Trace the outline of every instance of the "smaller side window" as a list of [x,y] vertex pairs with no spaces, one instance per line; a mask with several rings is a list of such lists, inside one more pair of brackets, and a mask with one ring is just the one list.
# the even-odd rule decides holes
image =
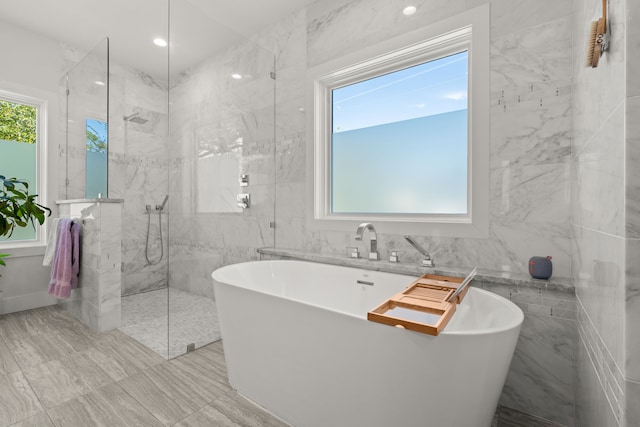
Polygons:
[[[0,91],[0,174],[8,178],[16,178],[27,181],[29,194],[39,194],[38,202],[41,203],[44,186],[42,179],[41,156],[44,139],[42,132],[46,105],[45,101],[12,93]],[[41,227],[16,227],[10,237],[0,236],[0,245],[8,245],[37,243],[41,241]]]

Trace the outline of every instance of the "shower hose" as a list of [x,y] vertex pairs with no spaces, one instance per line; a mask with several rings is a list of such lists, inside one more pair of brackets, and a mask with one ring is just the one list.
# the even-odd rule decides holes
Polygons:
[[162,209],[156,209],[158,213],[159,223],[159,228],[160,250],[160,258],[157,260],[152,262],[149,257],[149,242],[150,234],[151,212],[151,206],[147,204],[146,208],[146,212],[148,216],[147,232],[145,250],[145,257],[148,265],[157,265],[162,260],[163,256],[163,247],[162,224]]

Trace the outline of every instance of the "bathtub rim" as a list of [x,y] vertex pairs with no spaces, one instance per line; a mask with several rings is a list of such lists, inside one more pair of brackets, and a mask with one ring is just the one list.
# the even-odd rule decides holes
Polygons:
[[[214,284],[218,283],[273,297],[282,299],[325,310],[363,320],[368,321],[366,314],[362,316],[357,315],[321,305],[315,305],[308,302],[283,296],[253,288],[249,288],[241,285],[230,283],[226,280],[221,280],[216,277],[216,273],[220,271],[218,275],[224,272],[223,270],[229,270],[236,269],[243,265],[274,264],[285,264],[322,265],[329,266],[339,269],[348,269],[358,271],[372,271],[359,268],[339,266],[328,264],[299,260],[255,260],[231,264],[218,268],[211,273]],[[453,331],[445,329],[440,332],[439,336],[479,336],[503,333],[521,327],[524,320],[524,311],[513,302],[507,299],[502,296],[490,291],[472,286],[469,288],[469,292],[478,293],[490,298],[505,307],[513,313],[514,317],[509,319],[504,326],[499,326],[488,328],[468,329]],[[376,273],[399,275],[403,274],[381,272],[373,271]],[[409,277],[416,277],[409,275],[405,275]],[[418,333],[420,332],[408,331]]]

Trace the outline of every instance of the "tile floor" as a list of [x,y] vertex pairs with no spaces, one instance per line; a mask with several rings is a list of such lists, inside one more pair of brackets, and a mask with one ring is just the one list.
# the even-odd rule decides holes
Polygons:
[[212,299],[172,288],[167,288],[123,297],[121,309],[121,325],[120,330],[154,351],[165,358],[173,358],[186,353],[187,344],[194,343],[197,348],[221,339],[215,301]]
[[[207,345],[195,351],[168,361],[119,330],[103,333],[94,332],[58,306],[43,308],[0,316],[0,426],[41,427],[68,427],[169,426],[188,427],[211,426],[234,427],[287,427],[285,423],[257,407],[234,392],[228,384],[222,342]],[[492,427],[548,427],[556,425],[501,407],[497,412]]]
[[206,346],[184,356],[168,361],[120,331],[97,333],[82,325],[72,316],[57,306],[0,316],[0,426],[40,427],[139,426],[176,426],[185,427],[208,426],[285,426],[287,425],[247,401],[232,390],[227,381],[222,345],[220,342]]

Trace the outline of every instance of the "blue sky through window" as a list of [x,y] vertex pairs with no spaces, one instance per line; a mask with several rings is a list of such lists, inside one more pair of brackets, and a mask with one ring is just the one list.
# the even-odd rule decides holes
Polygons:
[[464,51],[456,54],[333,90],[332,117],[332,213],[462,214],[467,214],[468,126],[467,122],[468,52]]
[[459,53],[347,86],[332,90],[333,104],[333,133],[340,132],[459,110],[467,108],[468,76],[468,52],[464,51]]

